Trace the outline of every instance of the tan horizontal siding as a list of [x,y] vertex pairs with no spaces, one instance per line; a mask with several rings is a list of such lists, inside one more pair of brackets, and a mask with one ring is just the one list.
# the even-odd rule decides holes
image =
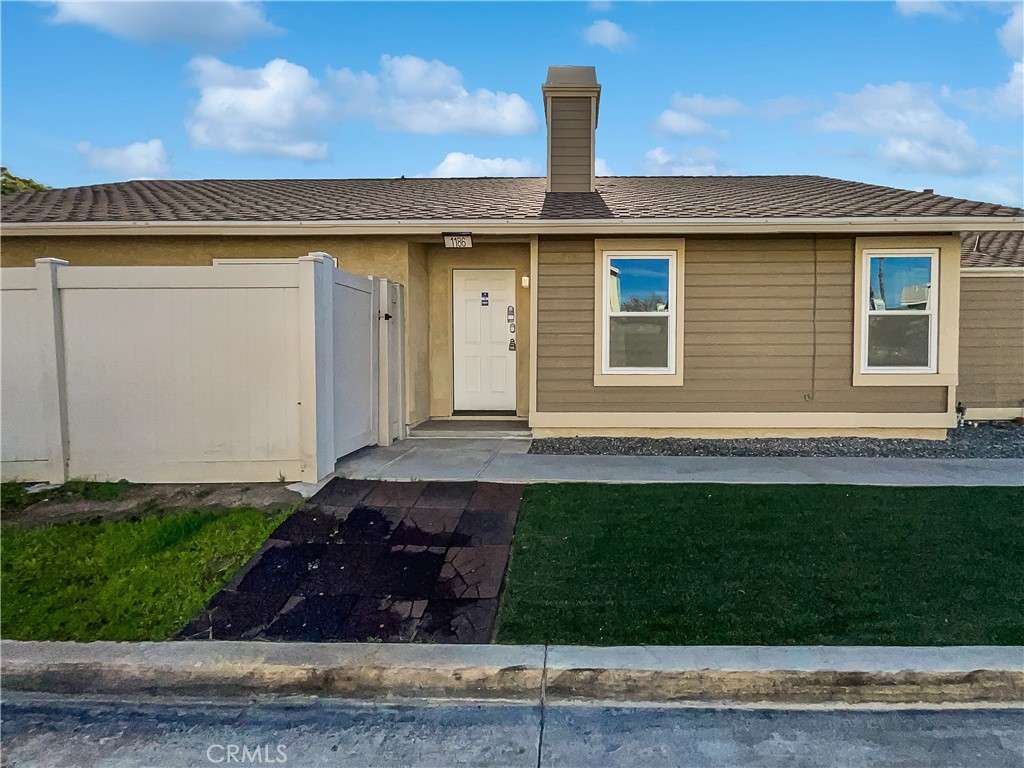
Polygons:
[[965,275],[961,279],[960,348],[958,400],[970,408],[1024,408],[1024,277],[975,278]]
[[537,305],[538,350],[537,403],[539,411],[594,412],[799,412],[945,412],[946,387],[852,387],[854,246],[853,238],[819,237],[816,282],[812,238],[687,237],[685,262],[683,387],[594,387],[594,240],[540,238],[538,256]]
[[550,138],[549,157],[552,191],[587,191],[591,190],[592,172],[593,140],[591,102],[590,97],[556,97],[550,101]]

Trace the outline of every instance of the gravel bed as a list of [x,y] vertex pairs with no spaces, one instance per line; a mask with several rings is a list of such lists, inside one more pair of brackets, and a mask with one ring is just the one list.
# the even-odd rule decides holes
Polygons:
[[602,437],[546,438],[533,440],[528,453],[552,455],[621,455],[751,457],[864,457],[887,458],[1024,458],[1024,426],[1008,422],[974,422],[949,431],[946,441],[842,437],[797,439],[787,438],[703,439],[681,438],[614,438]]

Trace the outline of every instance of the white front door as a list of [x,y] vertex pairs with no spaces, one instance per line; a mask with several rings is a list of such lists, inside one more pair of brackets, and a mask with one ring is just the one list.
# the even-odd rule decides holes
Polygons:
[[516,342],[515,269],[487,269],[483,270],[453,270],[454,405],[455,411],[516,411]]

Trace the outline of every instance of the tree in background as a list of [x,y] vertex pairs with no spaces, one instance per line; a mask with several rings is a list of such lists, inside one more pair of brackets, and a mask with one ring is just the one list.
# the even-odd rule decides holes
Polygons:
[[630,312],[646,312],[663,311],[667,305],[667,301],[656,293],[652,293],[645,300],[638,297],[632,297],[627,301],[622,304],[621,311]]
[[50,189],[50,187],[30,179],[18,177],[10,173],[7,167],[1,167],[0,172],[2,175],[2,184],[0,184],[0,194],[10,194],[18,192]]

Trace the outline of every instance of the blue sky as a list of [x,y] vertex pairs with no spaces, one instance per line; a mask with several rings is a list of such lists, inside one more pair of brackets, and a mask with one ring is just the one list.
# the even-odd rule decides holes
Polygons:
[[659,295],[663,301],[667,300],[668,289],[669,263],[667,259],[633,259],[612,259],[612,265],[619,269],[619,285],[620,299],[623,304],[633,298],[645,300],[653,294]]
[[593,64],[604,87],[598,134],[599,172],[618,174],[819,174],[1017,205],[1022,204],[1022,12],[1020,3],[861,2],[857,3],[373,3],[128,3],[2,2],[2,162],[15,172],[58,187],[136,178],[382,177],[404,175],[542,175],[545,149],[540,88],[548,64]]

